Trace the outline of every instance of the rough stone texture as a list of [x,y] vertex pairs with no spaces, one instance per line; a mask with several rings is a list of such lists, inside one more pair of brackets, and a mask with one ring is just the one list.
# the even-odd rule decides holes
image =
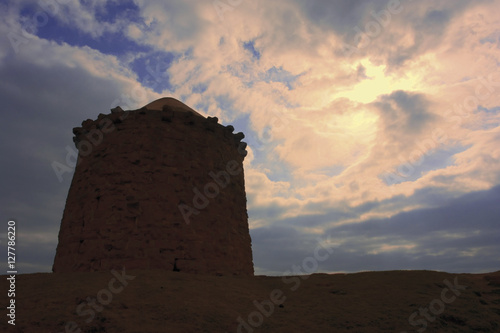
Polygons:
[[77,166],[68,195],[59,235],[59,241],[53,267],[53,272],[92,271],[126,268],[130,269],[160,269],[199,273],[230,275],[254,275],[245,195],[243,165],[246,143],[240,142],[243,133],[233,134],[233,127],[217,124],[217,118],[205,117],[175,99],[163,98],[134,111],[124,111],[117,106],[109,115],[100,114],[97,120],[87,120],[74,130],[74,141],[79,151]]

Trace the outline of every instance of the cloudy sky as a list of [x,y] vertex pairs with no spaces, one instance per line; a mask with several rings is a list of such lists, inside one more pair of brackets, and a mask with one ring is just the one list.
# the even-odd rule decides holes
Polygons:
[[[53,170],[54,163],[66,165],[67,147],[72,147],[72,128],[118,105],[125,109],[136,109],[159,97],[173,96],[205,115],[216,116],[224,123],[244,132],[249,146],[245,164],[246,189],[256,274],[281,274],[308,261],[319,244],[332,247],[333,253],[316,268],[321,272],[351,272],[367,270],[426,269],[453,272],[483,272],[500,270],[500,2],[488,0],[423,1],[399,0],[290,0],[286,1],[210,0],[147,1],[57,0],[0,0],[0,96],[1,104],[0,139],[1,173],[0,200],[2,221],[17,220],[19,273],[50,272],[66,196],[73,174],[71,170],[59,175]],[[2,224],[2,250],[5,254],[6,223]]]

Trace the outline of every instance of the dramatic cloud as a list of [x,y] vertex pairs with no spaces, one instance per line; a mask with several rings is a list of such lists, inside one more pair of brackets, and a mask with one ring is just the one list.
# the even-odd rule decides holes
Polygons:
[[174,96],[206,115],[215,116],[245,133],[249,154],[244,162],[250,223],[256,270],[259,274],[281,274],[311,255],[320,242],[336,249],[328,261],[321,262],[318,269],[326,272],[389,269],[428,269],[475,272],[498,269],[500,161],[500,7],[496,1],[413,1],[407,0],[347,1],[130,1],[24,0],[0,5],[0,67],[3,120],[0,124],[3,184],[0,194],[4,221],[11,218],[18,220],[20,272],[50,271],[66,194],[71,181],[74,158],[71,128],[118,105],[125,109],[135,109],[161,96]]

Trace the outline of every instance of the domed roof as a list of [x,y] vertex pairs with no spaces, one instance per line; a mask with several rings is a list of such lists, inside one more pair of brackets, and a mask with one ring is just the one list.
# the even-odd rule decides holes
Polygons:
[[190,112],[198,116],[205,118],[205,117],[188,106],[181,102],[176,99],[169,97],[164,97],[149,103],[149,104],[145,105],[144,107],[149,110],[153,110],[162,111],[164,106],[168,106],[174,108],[179,109],[186,112]]

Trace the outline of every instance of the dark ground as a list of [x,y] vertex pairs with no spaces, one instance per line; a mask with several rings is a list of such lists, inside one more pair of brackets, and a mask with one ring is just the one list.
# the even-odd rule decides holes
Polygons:
[[431,271],[395,271],[329,275],[325,274],[297,277],[238,277],[195,275],[178,272],[150,271],[127,271],[125,275],[136,276],[120,282],[111,272],[57,274],[44,273],[17,275],[16,280],[16,326],[7,324],[7,292],[9,288],[5,274],[1,278],[3,318],[0,322],[0,332],[131,332],[302,332],[500,332],[500,272],[485,274],[453,274]]

